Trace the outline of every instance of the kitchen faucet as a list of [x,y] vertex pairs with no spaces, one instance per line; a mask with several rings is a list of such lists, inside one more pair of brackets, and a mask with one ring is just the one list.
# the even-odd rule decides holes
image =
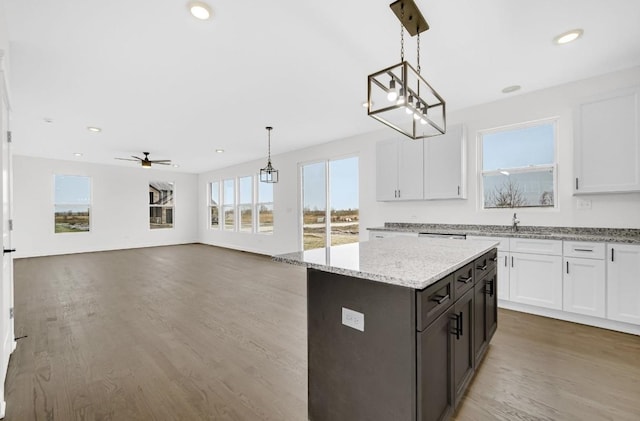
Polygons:
[[513,232],[517,232],[518,230],[518,225],[520,222],[521,221],[517,218],[516,213],[513,214],[512,223],[512,230]]

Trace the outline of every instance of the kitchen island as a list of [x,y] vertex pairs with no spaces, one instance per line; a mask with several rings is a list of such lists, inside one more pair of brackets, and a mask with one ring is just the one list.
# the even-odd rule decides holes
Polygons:
[[422,238],[392,238],[382,240],[359,243],[276,256],[273,260],[307,266],[309,410],[309,419],[314,421],[337,420],[446,420],[453,413],[482,358],[497,327],[496,270],[496,243],[492,241],[465,241]]

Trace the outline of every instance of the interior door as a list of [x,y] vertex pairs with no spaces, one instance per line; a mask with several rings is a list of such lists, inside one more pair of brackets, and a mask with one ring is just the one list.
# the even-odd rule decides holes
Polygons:
[[10,222],[12,209],[11,205],[12,193],[10,142],[8,133],[9,107],[5,86],[4,73],[0,71],[0,128],[1,138],[0,159],[2,174],[2,180],[0,184],[2,203],[0,209],[1,215],[3,249],[2,268],[0,272],[0,388],[0,417],[4,416],[5,409],[4,394],[4,385],[10,354],[15,348],[14,332],[12,312],[13,304],[13,265],[11,241],[11,229]]

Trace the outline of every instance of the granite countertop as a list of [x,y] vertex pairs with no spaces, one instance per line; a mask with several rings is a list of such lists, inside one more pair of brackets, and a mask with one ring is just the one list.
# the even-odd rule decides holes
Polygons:
[[363,242],[273,256],[274,261],[305,266],[311,268],[333,273],[416,289],[423,289],[487,252],[498,244],[494,241],[472,241],[426,238],[392,238],[376,241]]
[[471,236],[507,237],[542,239],[603,242],[635,244],[640,244],[640,229],[601,228],[579,227],[520,226],[517,232],[512,231],[511,226],[499,225],[476,225],[454,224],[431,224],[409,223],[387,223],[382,227],[368,228],[368,230],[401,232],[456,234],[465,234]]

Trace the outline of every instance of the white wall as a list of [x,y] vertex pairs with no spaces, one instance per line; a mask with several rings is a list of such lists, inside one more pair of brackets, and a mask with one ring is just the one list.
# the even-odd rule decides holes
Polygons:
[[[12,242],[17,251],[14,257],[25,257],[130,248],[197,242],[197,226],[196,221],[198,197],[196,189],[197,175],[135,167],[131,168],[19,156],[14,156],[13,164],[14,176],[14,228]],[[54,233],[53,196],[55,174],[89,176],[92,180],[91,232],[86,233]],[[149,229],[148,181],[175,181],[175,200],[174,229]]]
[[266,162],[256,161],[199,175],[198,187],[199,242],[268,254],[274,254],[298,250],[300,246],[299,233],[299,188],[298,165],[305,162],[356,154],[360,157],[360,205],[361,239],[368,239],[366,228],[380,226],[385,222],[401,222],[491,224],[509,225],[513,211],[507,209],[481,210],[477,195],[478,187],[477,133],[481,130],[558,116],[557,160],[558,164],[557,209],[518,209],[518,216],[523,225],[626,228],[640,228],[640,193],[580,196],[593,202],[590,210],[576,210],[577,197],[572,196],[573,170],[573,110],[581,101],[595,95],[624,87],[640,84],[640,67],[535,92],[509,97],[503,100],[448,114],[448,124],[464,123],[467,127],[468,156],[467,171],[468,200],[454,200],[383,203],[375,201],[375,143],[380,140],[401,137],[391,129],[383,128],[376,132],[284,154],[273,156],[273,164],[280,172],[280,181],[274,188],[274,234],[270,236],[209,230],[207,223],[207,182],[235,176],[255,174]]

